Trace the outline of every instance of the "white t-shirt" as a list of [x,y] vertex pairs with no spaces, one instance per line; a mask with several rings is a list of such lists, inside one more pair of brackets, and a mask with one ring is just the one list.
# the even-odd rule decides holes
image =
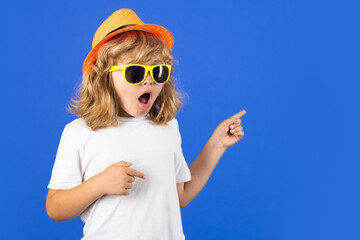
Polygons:
[[143,116],[130,118],[119,117],[120,121],[118,127],[111,126],[93,131],[86,124],[82,118],[78,118],[67,124],[62,133],[48,188],[59,190],[71,189],[106,169],[109,165],[121,161],[132,162],[131,168],[146,174],[146,179],[136,177],[129,195],[104,195],[91,204],[80,216],[81,220],[85,223],[83,231],[84,236],[82,240],[111,240],[115,239],[124,240],[185,240],[182,226],[181,215],[176,183],[191,181],[190,171],[182,153],[181,140],[177,119],[175,118],[168,122],[166,126],[158,126]]

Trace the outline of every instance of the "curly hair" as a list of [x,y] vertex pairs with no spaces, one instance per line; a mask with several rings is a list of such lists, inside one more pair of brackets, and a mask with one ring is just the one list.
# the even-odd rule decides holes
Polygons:
[[115,36],[100,47],[98,52],[96,61],[92,63],[91,70],[82,76],[82,81],[77,90],[76,99],[71,99],[67,111],[72,114],[74,114],[79,118],[83,118],[87,125],[93,130],[109,126],[118,126],[119,122],[119,113],[123,111],[118,102],[112,78],[108,71],[112,65],[125,58],[130,54],[134,53],[134,63],[148,64],[154,55],[159,56],[162,62],[172,65],[171,74],[169,80],[163,87],[160,93],[149,111],[149,116],[147,119],[152,120],[155,125],[166,125],[168,121],[172,120],[179,111],[182,105],[182,98],[188,94],[175,90],[175,78],[173,77],[174,59],[171,50],[158,38],[154,35],[150,33],[142,31],[128,31]]

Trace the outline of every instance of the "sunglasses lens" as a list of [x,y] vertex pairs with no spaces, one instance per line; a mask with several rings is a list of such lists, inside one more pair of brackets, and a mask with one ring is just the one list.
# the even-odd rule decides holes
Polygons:
[[131,66],[126,68],[125,75],[127,81],[134,84],[138,83],[142,80],[144,76],[145,70],[143,67],[139,66]]
[[168,79],[170,72],[169,73],[169,68],[166,66],[158,66],[153,69],[153,75],[156,82],[161,84],[162,83],[166,82],[167,78]]

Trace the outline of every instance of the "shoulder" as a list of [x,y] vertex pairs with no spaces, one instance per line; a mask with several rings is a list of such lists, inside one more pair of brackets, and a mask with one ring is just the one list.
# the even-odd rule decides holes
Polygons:
[[181,143],[181,136],[179,126],[178,120],[175,118],[174,118],[168,122],[169,127],[171,128],[171,132],[173,132],[173,135],[174,133],[176,140],[177,138],[180,143]]
[[69,128],[78,129],[87,130],[91,130],[91,128],[87,126],[86,121],[85,123],[84,119],[80,118],[77,118],[75,119],[65,125]]
[[86,138],[88,136],[93,132],[91,128],[87,126],[86,122],[81,118],[77,118],[66,124],[64,128],[64,132],[68,135],[78,139],[82,138]]
[[173,119],[167,122],[168,126],[172,127],[173,128],[178,128],[178,120],[174,117]]

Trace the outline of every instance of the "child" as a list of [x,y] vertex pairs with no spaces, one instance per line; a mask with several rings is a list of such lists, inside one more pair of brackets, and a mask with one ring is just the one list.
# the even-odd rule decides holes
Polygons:
[[131,9],[120,9],[107,18],[94,35],[93,46],[83,65],[83,80],[78,100],[71,100],[70,112],[76,114],[78,118],[67,124],[62,133],[52,172],[46,204],[47,213],[54,221],[61,221],[73,218],[79,215],[84,223],[84,239],[139,239],[154,240],[185,239],[182,226],[180,207],[186,206],[202,189],[225,150],[237,142],[244,134],[240,125],[240,117],[245,114],[244,110],[224,121],[218,126],[197,159],[188,167],[181,150],[181,137],[175,116],[181,107],[180,94],[175,91],[175,84],[173,76],[174,62],[172,54],[173,36],[167,29],[154,24],[144,24]]

